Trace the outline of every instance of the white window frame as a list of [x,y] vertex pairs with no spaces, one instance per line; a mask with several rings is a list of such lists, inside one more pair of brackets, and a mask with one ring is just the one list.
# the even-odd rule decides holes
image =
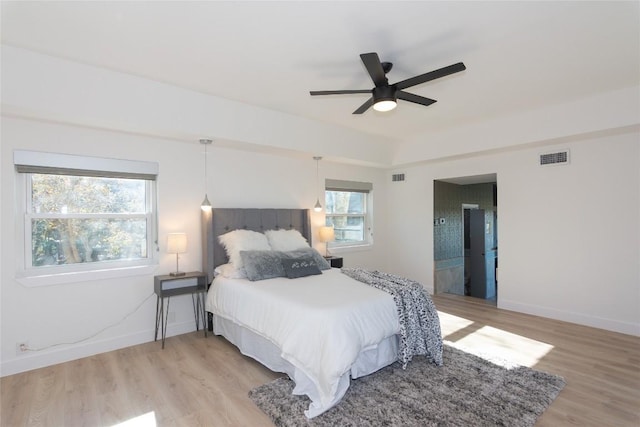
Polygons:
[[[360,250],[370,248],[373,244],[373,187],[371,183],[330,179],[325,179],[325,195],[327,191],[356,192],[365,194],[364,207],[364,214],[330,214],[325,212],[325,225],[327,218],[336,217],[351,217],[364,218],[364,240],[356,242],[341,242],[335,241],[327,243],[329,250],[333,253],[347,252],[351,250]],[[325,197],[325,207],[326,205],[326,195]]]
[[[17,222],[16,279],[25,286],[38,286],[69,283],[92,280],[150,274],[154,272],[158,266],[157,219],[157,205],[156,178],[158,174],[158,163],[123,160],[18,150],[14,152],[14,163],[16,167]],[[34,267],[32,263],[32,219],[41,218],[113,218],[118,216],[125,218],[145,218],[147,227],[146,258],[131,260],[123,260]],[[31,186],[31,174],[78,175],[101,177],[133,178],[145,180],[145,212],[133,214],[36,214],[32,213]]]

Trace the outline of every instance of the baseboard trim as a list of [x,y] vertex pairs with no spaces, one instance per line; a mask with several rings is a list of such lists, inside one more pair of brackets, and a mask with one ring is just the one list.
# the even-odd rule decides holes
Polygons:
[[[147,330],[128,335],[86,342],[70,346],[28,353],[0,363],[0,377],[11,375],[70,361],[102,353],[120,349],[153,341],[155,329]],[[192,320],[168,325],[166,337],[169,337],[195,331],[195,325]],[[158,339],[158,346],[162,345]]]
[[545,317],[568,322],[611,331],[636,336],[640,336],[640,323],[625,322],[594,316],[590,316],[579,313],[559,310],[541,306],[520,303],[515,301],[506,300],[498,297],[498,308]]

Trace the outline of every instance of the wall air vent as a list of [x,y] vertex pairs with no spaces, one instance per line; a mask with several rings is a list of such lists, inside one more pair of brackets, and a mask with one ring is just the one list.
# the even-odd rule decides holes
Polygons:
[[569,163],[569,150],[564,150],[562,151],[540,154],[539,159],[541,166],[554,165],[560,165]]
[[392,174],[392,182],[406,181],[405,180],[405,174],[403,173],[399,173],[401,174]]

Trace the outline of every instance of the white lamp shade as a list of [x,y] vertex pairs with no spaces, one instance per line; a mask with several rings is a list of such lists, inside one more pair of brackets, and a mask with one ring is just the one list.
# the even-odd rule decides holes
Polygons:
[[319,228],[319,238],[321,242],[330,242],[335,240],[335,238],[334,227],[326,226],[324,226]]
[[185,253],[187,249],[187,240],[186,233],[169,233],[167,237],[167,253]]

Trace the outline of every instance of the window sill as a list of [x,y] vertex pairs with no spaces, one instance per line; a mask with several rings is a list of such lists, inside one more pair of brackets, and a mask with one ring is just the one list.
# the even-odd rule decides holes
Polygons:
[[331,255],[336,255],[348,253],[360,252],[365,251],[369,251],[373,249],[373,243],[367,243],[363,244],[345,246],[329,247],[328,250]]
[[158,264],[150,265],[98,270],[40,275],[24,276],[16,276],[16,280],[21,284],[27,287],[34,287],[56,285],[67,284],[97,280],[119,278],[154,274],[157,269]]

